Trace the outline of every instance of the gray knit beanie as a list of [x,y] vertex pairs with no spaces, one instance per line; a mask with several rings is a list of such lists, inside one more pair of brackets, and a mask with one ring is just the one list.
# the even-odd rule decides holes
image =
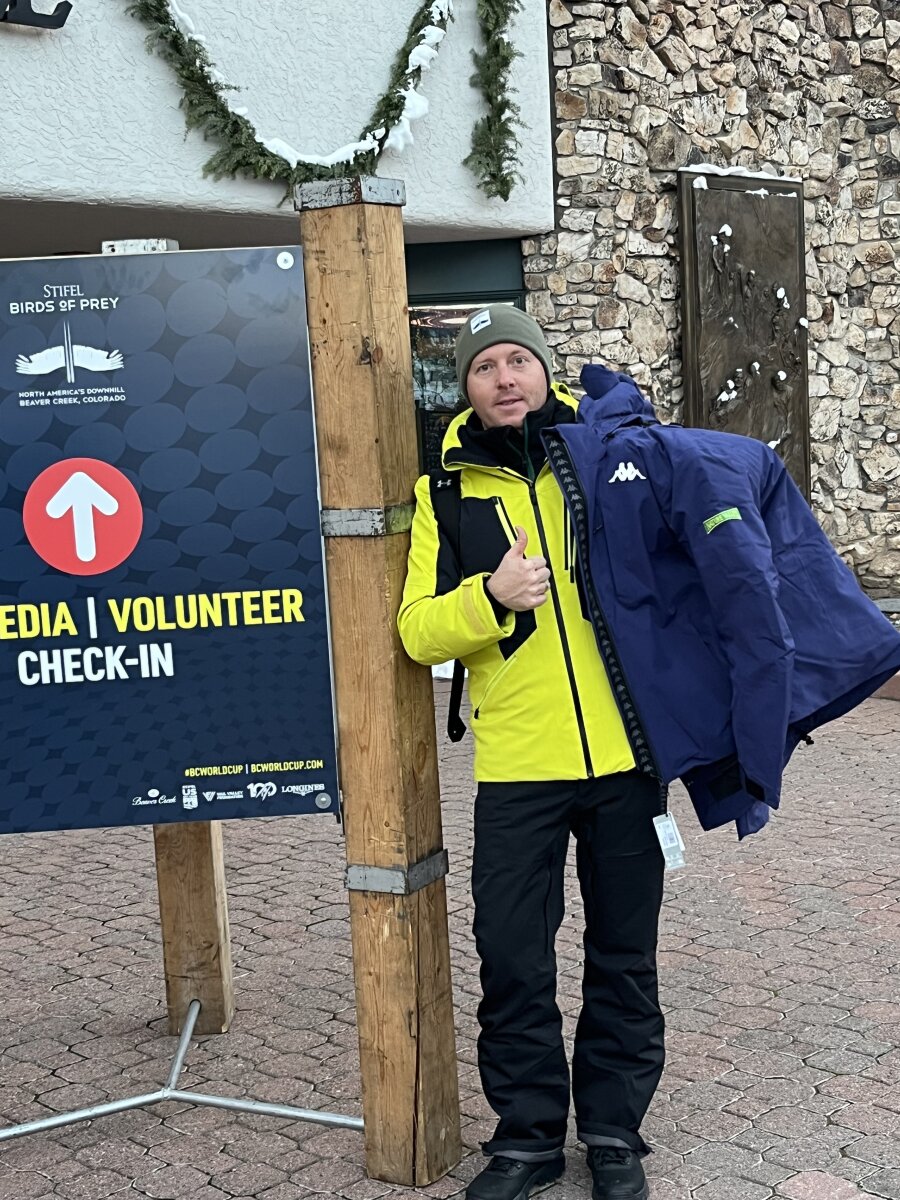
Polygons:
[[476,311],[468,317],[457,338],[455,349],[456,370],[460,395],[468,401],[466,383],[469,370],[474,358],[488,347],[503,343],[509,343],[521,346],[532,352],[543,365],[549,387],[552,380],[552,364],[550,352],[540,326],[533,318],[520,309],[509,304],[497,303]]

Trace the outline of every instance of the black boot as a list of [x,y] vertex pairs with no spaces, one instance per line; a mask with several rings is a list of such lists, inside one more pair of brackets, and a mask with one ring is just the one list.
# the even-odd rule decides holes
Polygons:
[[554,1182],[563,1174],[565,1167],[565,1156],[561,1153],[556,1157],[544,1161],[530,1162],[521,1161],[498,1155],[493,1157],[487,1167],[478,1174],[468,1186],[466,1193],[467,1200],[526,1200],[529,1195]]
[[588,1147],[587,1160],[593,1180],[592,1200],[648,1200],[649,1190],[639,1156],[633,1150],[609,1146]]

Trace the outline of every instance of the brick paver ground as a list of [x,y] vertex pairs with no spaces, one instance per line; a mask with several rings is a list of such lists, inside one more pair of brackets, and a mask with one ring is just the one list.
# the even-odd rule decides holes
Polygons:
[[[661,946],[663,993],[668,1023],[669,1066],[644,1131],[657,1150],[648,1163],[654,1200],[844,1200],[900,1196],[900,704],[878,699],[817,735],[815,747],[798,752],[788,775],[783,812],[766,833],[739,845],[730,830],[701,836],[682,792],[672,798],[688,840],[689,867],[668,877]],[[162,1085],[175,1041],[166,1036],[151,837],[147,829],[0,838],[0,1123],[16,1122]],[[349,936],[338,829],[328,817],[229,823],[226,841],[238,1011],[231,1034],[197,1040],[182,1085],[358,1114],[360,1107]],[[1,1200],[98,1200],[125,1193],[164,1200],[307,1200],[312,1196],[367,1200],[402,1191],[365,1178],[361,1134],[168,1104],[0,1145]],[[442,1200],[460,1191],[482,1163],[475,1149],[492,1125],[475,1070],[477,976],[467,891],[472,794],[468,742],[443,750],[444,820],[452,867],[449,889],[463,1121],[467,1155],[457,1171],[423,1193]],[[571,908],[559,937],[560,1002],[570,1036],[579,1004],[579,905],[570,868]],[[587,1200],[589,1177],[573,1141],[568,1173],[551,1200]]]

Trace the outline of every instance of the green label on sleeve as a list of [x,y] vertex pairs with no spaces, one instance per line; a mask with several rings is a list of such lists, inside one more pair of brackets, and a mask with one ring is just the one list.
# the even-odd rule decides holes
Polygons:
[[716,528],[724,522],[734,520],[742,520],[739,508],[733,507],[720,512],[704,521],[704,528],[706,533],[709,534]]

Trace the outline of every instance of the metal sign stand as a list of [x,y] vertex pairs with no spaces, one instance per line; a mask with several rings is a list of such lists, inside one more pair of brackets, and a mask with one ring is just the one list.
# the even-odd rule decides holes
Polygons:
[[197,1106],[205,1106],[349,1129],[363,1130],[363,1118],[268,1103],[247,1099],[238,1099],[182,1090],[177,1087],[201,1005],[195,999],[190,1006],[169,1075],[164,1086],[157,1091],[126,1098],[0,1129],[0,1142],[29,1134],[90,1120],[126,1110],[146,1107],[166,1101],[180,1101]]

